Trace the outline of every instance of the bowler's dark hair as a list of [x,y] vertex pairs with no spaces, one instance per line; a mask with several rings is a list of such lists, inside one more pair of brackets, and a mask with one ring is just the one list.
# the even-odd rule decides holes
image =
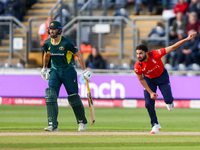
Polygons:
[[148,52],[148,47],[147,49],[146,45],[138,45],[136,48],[136,50],[142,50],[146,52]]

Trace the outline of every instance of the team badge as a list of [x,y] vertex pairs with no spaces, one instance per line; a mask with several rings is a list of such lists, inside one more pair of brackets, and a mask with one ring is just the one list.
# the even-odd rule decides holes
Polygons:
[[51,23],[50,26],[54,26],[54,23]]
[[64,47],[62,46],[58,48],[60,49],[58,50],[64,51]]

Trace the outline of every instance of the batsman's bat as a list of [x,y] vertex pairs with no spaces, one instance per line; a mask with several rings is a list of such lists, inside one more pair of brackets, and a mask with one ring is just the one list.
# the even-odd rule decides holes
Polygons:
[[91,94],[88,82],[86,79],[87,89],[88,93],[87,94],[88,101],[90,112],[91,120],[91,124],[94,124],[95,122],[95,112],[93,102],[91,95]]

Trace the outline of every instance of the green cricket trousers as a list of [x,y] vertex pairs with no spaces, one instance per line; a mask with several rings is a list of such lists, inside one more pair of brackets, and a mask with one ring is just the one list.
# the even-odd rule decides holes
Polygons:
[[59,93],[61,85],[63,84],[66,90],[68,95],[70,95],[76,93],[78,94],[78,88],[77,77],[77,73],[74,67],[72,67],[70,68],[61,69],[59,70],[51,69],[50,73],[50,77],[48,85],[56,91],[58,97],[59,95]]

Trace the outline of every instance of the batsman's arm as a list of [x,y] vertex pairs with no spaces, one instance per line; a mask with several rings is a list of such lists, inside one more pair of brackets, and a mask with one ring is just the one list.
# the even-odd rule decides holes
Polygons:
[[194,36],[198,33],[194,32],[192,34],[188,35],[188,37],[182,40],[181,40],[173,45],[170,46],[165,48],[166,50],[166,54],[171,52],[175,50],[187,41],[192,39],[194,37],[196,37]]
[[48,54],[45,52],[44,51],[43,62],[43,67],[46,68],[47,68],[48,63],[50,59],[50,54]]
[[78,51],[74,54],[77,56],[81,66],[82,70],[85,70],[86,68],[84,59],[80,51]]
[[158,95],[159,94],[154,93],[149,87],[147,83],[143,77],[142,75],[137,75],[139,81],[142,85],[148,92],[150,95],[151,99],[156,99]]

